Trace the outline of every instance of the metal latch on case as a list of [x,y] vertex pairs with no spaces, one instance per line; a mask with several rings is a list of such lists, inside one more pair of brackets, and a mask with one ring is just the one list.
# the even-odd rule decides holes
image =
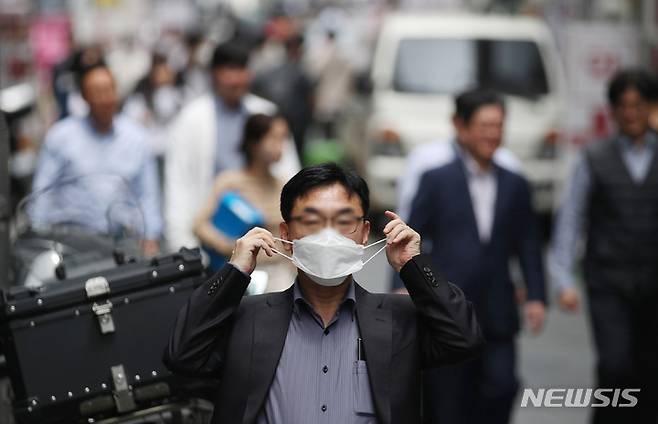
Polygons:
[[92,309],[96,316],[97,316],[100,328],[102,334],[106,334],[115,332],[115,327],[113,319],[111,313],[113,304],[108,300],[104,303],[93,303]]
[[85,290],[88,298],[98,297],[99,296],[110,293],[110,288],[109,283],[105,277],[99,276],[100,277],[89,278],[85,283]]

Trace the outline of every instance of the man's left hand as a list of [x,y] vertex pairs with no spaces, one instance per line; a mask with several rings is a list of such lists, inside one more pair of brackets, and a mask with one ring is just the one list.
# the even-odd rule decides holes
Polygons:
[[385,216],[392,220],[385,226],[383,231],[387,238],[386,254],[389,264],[393,267],[395,271],[399,273],[402,267],[413,257],[420,254],[420,248],[421,238],[419,234],[411,228],[397,215],[390,211],[386,211]]
[[538,335],[542,330],[544,325],[545,317],[545,304],[541,301],[527,301],[524,306],[526,322],[531,331],[534,335]]

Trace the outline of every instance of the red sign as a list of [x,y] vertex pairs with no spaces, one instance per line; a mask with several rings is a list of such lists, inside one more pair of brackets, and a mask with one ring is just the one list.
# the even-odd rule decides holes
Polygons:
[[30,39],[35,59],[35,62],[41,76],[47,78],[53,66],[67,57],[71,48],[70,43],[71,24],[69,18],[65,16],[48,15],[38,17],[32,22],[30,30]]

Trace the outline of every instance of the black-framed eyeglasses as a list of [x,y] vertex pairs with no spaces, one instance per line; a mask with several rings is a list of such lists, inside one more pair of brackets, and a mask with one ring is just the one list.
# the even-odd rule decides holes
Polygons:
[[332,228],[344,235],[349,235],[355,233],[358,229],[360,223],[366,220],[366,216],[358,216],[351,214],[340,214],[331,218],[326,217],[318,214],[310,213],[306,213],[302,215],[291,217],[289,221],[294,221],[301,225],[305,233],[310,233],[319,232],[327,226],[327,222],[330,221]]

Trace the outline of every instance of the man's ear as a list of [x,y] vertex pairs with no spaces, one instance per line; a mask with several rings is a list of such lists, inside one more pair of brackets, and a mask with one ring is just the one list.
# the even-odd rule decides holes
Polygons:
[[453,123],[455,130],[456,142],[463,147],[467,145],[469,141],[469,134],[468,132],[469,128],[469,124],[462,118],[454,114],[453,119]]
[[368,242],[371,226],[371,225],[370,221],[366,220],[365,219],[364,224],[362,231],[362,244],[364,244],[364,245]]
[[[282,221],[279,225],[280,238],[291,241],[290,238],[288,225],[286,222]],[[280,242],[283,246],[284,251],[288,252],[292,252],[292,245],[288,243]]]
[[465,126],[465,123],[463,119],[457,115],[453,115],[452,120],[453,125],[456,131],[462,130]]
[[79,93],[81,97],[85,102],[85,103],[89,104],[89,102],[88,98],[86,94],[86,90],[83,90],[81,86],[79,89]]

